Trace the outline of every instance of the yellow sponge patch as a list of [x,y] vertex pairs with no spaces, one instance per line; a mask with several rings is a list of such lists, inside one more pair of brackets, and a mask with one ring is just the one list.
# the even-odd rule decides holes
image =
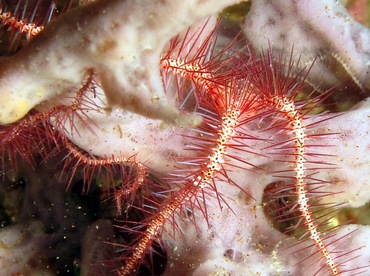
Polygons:
[[0,104],[1,108],[0,113],[0,124],[9,124],[14,122],[20,119],[26,115],[31,108],[30,109],[29,101],[25,99],[19,99],[16,103],[10,104],[9,105],[9,101],[4,101]]

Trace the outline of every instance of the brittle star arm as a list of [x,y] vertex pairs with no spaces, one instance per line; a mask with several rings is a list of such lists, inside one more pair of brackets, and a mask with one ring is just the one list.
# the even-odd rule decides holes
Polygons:
[[96,1],[76,9],[57,19],[51,23],[23,49],[12,57],[0,59],[0,124],[7,124],[18,120],[34,107],[45,109],[61,100],[64,94],[78,89],[86,75],[87,70],[92,69],[100,81],[110,107],[119,107],[150,118],[160,119],[167,123],[178,125],[195,125],[201,122],[198,116],[186,116],[177,109],[176,104],[169,101],[165,95],[159,69],[160,54],[168,40],[194,22],[212,14],[215,14],[227,6],[239,2],[238,0],[218,1],[187,1],[179,2],[168,0],[160,2],[147,0],[138,2],[134,1],[113,0],[111,1]]

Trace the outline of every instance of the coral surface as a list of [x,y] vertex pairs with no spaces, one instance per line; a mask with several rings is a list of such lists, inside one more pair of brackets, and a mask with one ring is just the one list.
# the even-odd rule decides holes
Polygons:
[[[351,222],[341,220],[341,210],[364,206],[370,199],[369,165],[370,87],[370,31],[351,16],[340,2],[334,1],[277,1],[255,0],[243,7],[238,0],[214,1],[132,1],[112,0],[69,2],[75,9],[64,8],[48,22],[59,1],[54,1],[48,6],[46,20],[41,24],[39,7],[44,1],[19,1],[15,4],[0,1],[2,30],[32,37],[20,51],[0,59],[0,131],[2,170],[5,199],[14,194],[16,180],[23,176],[26,183],[19,216],[0,232],[1,247],[0,265],[7,274],[45,273],[93,275],[97,273],[125,275],[141,274],[196,275],[348,275],[369,273],[370,256],[368,240],[370,226],[357,224],[354,216],[350,215]],[[241,20],[227,19],[231,12],[244,7],[249,10]],[[68,258],[66,252],[80,248],[81,252]],[[71,241],[68,246],[60,245],[63,240]],[[93,210],[89,215],[84,210],[88,207]]]

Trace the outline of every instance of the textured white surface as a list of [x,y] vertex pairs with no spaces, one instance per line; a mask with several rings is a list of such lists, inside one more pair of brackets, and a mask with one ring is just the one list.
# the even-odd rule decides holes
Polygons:
[[[77,11],[81,16],[71,13],[73,25],[63,24],[62,18],[53,25],[21,52],[12,58],[12,62],[3,60],[0,84],[0,123],[8,123],[20,118],[34,105],[43,110],[57,103],[65,95],[79,88],[87,69],[93,68],[98,76],[112,112],[90,115],[94,123],[94,134],[80,122],[74,121],[81,135],[69,136],[76,144],[90,153],[100,156],[120,155],[127,156],[137,155],[138,159],[156,171],[172,171],[175,156],[185,156],[184,147],[186,140],[179,136],[187,130],[178,126],[194,123],[197,117],[181,114],[165,95],[159,70],[159,58],[165,44],[171,37],[199,19],[219,11],[224,7],[239,1],[164,1],[160,3],[150,0],[141,2],[140,6],[131,1],[105,1],[96,2]],[[286,251],[279,251],[283,246],[293,242],[271,227],[261,209],[263,189],[276,179],[272,175],[241,170],[234,170],[230,177],[249,192],[255,200],[245,200],[240,190],[225,183],[217,183],[218,190],[228,202],[234,213],[225,205],[221,211],[218,200],[211,197],[208,202],[210,227],[200,213],[197,222],[198,229],[185,221],[179,222],[183,234],[174,241],[169,237],[163,237],[168,246],[169,262],[167,273],[172,276],[177,270],[182,275],[228,274],[235,275],[306,275],[301,269],[311,264],[293,267],[302,257],[303,252],[289,257]],[[268,41],[276,48],[287,46],[290,51],[293,42],[296,52],[304,52],[306,61],[312,60],[323,47],[331,50],[335,49],[339,59],[349,66],[350,74],[359,79],[357,83],[369,89],[369,31],[352,20],[340,6],[334,5],[334,1],[300,1],[301,5],[291,1],[263,1],[255,0],[246,22],[246,34],[257,48],[267,48]],[[341,116],[326,121],[310,129],[310,133],[336,132],[341,134],[316,143],[334,146],[322,148],[322,153],[337,156],[328,159],[338,167],[319,171],[317,177],[326,181],[341,180],[325,187],[326,191],[341,193],[330,199],[352,206],[360,206],[370,200],[368,173],[370,163],[369,150],[369,121],[370,109],[368,101]],[[362,226],[344,242],[343,248],[366,245],[370,227]],[[252,155],[244,158],[255,165],[271,170],[284,169],[283,163],[276,164],[271,159]],[[369,258],[368,247],[360,251],[362,257],[355,262],[367,263]],[[319,70],[316,74],[332,85],[335,80],[330,72],[327,76]],[[93,19],[88,9],[94,10],[98,8],[105,11]],[[162,129],[161,120],[175,125]],[[343,226],[339,232],[345,232],[357,226]],[[307,119],[306,125],[321,118]],[[11,248],[15,242],[4,241]],[[260,147],[259,143],[250,146]],[[308,37],[318,38],[311,41]]]
[[147,0],[138,2],[132,1],[113,0],[111,1],[96,1],[74,10],[50,23],[46,29],[17,54],[1,62],[0,85],[0,123],[5,124],[13,122],[23,117],[30,109],[46,101],[48,106],[55,105],[57,98],[72,91],[76,91],[86,76],[88,70],[93,69],[100,81],[108,101],[109,106],[122,108],[147,117],[159,119],[175,125],[197,125],[199,118],[191,114],[181,114],[174,104],[169,103],[165,95],[159,70],[160,55],[166,43],[174,36],[195,22],[220,11],[227,6],[239,2],[238,0],[218,1],[185,1],[179,2],[168,0],[159,2]]

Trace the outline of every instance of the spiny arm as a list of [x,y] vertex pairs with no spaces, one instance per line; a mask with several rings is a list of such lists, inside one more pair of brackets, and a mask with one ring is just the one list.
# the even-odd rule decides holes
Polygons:
[[160,2],[147,0],[139,1],[111,0],[113,1],[96,1],[75,9],[53,21],[25,47],[16,55],[0,61],[0,124],[7,124],[19,120],[31,109],[40,105],[54,105],[67,93],[76,90],[85,77],[87,69],[93,69],[101,83],[110,107],[119,107],[147,117],[162,120],[167,123],[178,125],[197,125],[201,121],[196,115],[186,116],[177,109],[175,103],[169,102],[164,91],[159,70],[160,54],[165,44],[172,37],[194,22],[207,16],[218,12],[228,5],[239,2],[238,0],[218,1],[189,1],[177,2],[168,0]]

